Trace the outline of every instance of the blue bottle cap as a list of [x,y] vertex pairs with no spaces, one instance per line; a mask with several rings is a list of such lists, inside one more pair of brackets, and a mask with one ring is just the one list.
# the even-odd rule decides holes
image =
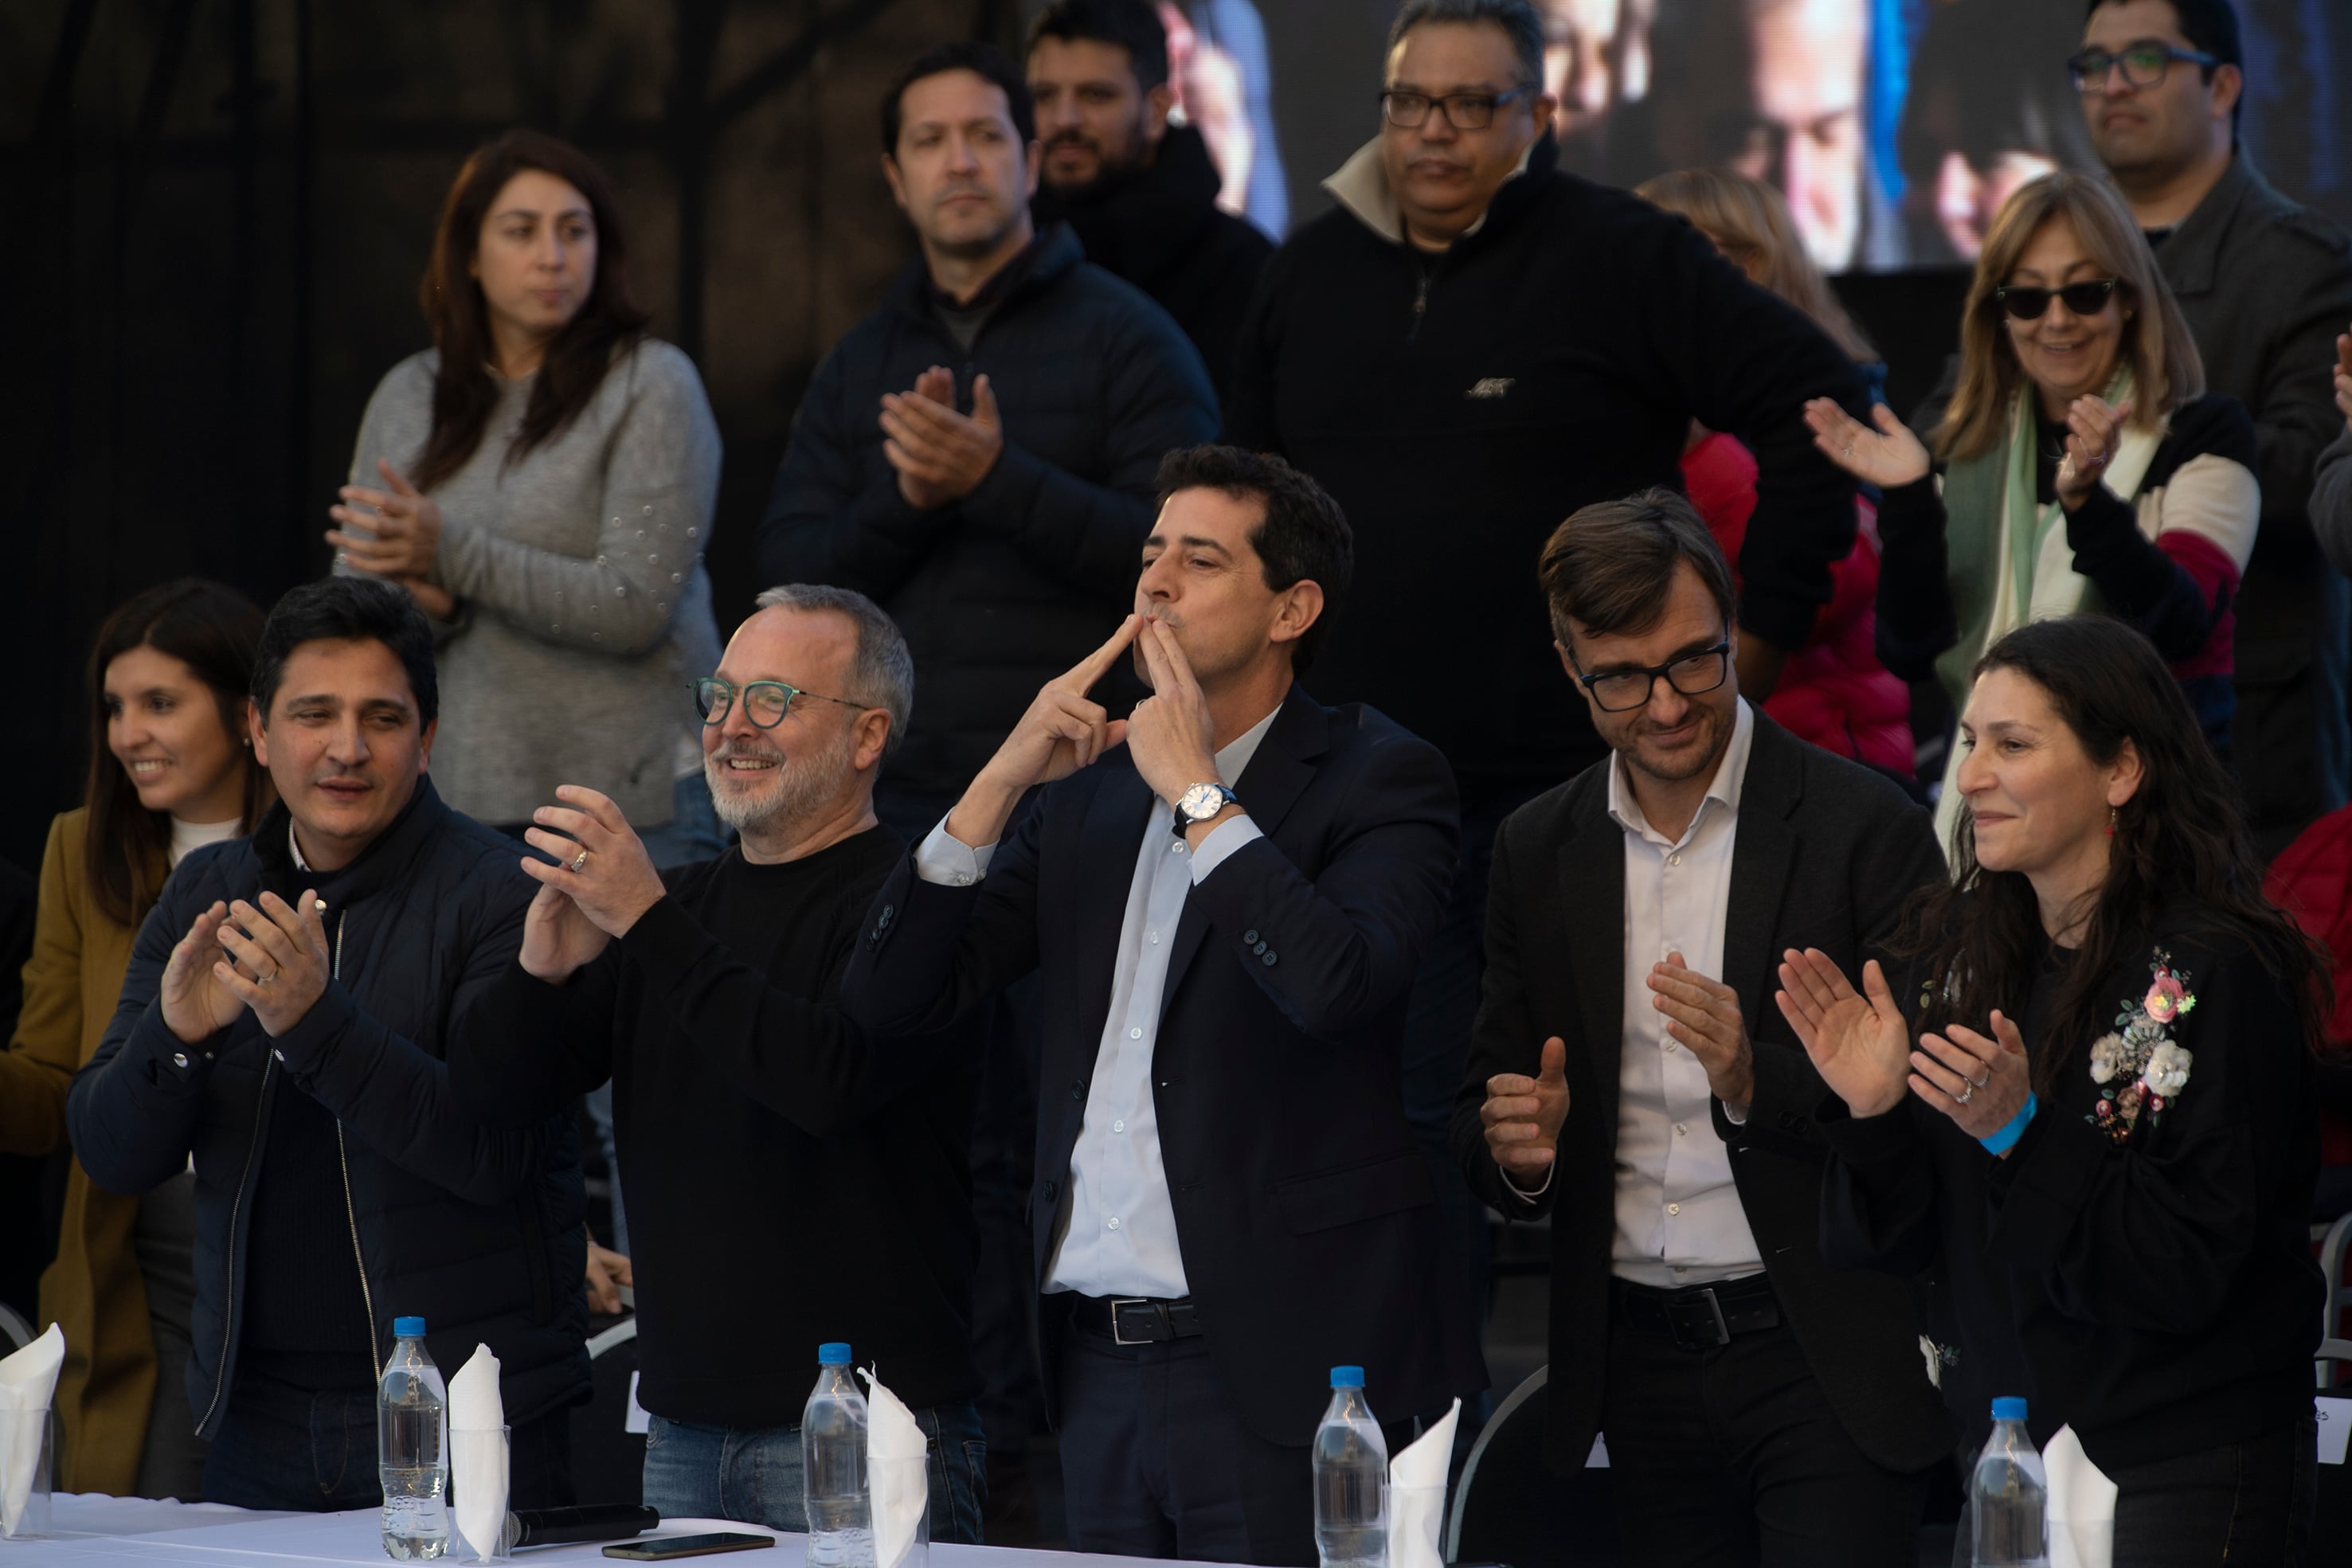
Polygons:
[[2022,1421],[2027,1419],[2028,1403],[2025,1398],[2017,1396],[1996,1397],[1991,1404],[1991,1416],[1996,1421],[2006,1420]]
[[396,1338],[423,1338],[426,1333],[425,1320],[420,1316],[399,1316],[394,1319],[394,1328]]
[[851,1348],[847,1343],[829,1342],[820,1345],[818,1354],[821,1366],[848,1366],[852,1362]]
[[1333,1366],[1330,1373],[1330,1386],[1335,1389],[1350,1388],[1361,1389],[1364,1385],[1364,1373],[1362,1367],[1358,1365]]

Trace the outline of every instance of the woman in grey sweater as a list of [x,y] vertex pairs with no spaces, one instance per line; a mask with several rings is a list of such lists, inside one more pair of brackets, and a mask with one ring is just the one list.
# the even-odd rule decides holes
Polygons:
[[[648,338],[627,286],[625,240],[608,181],[587,156],[559,140],[524,129],[496,139],[467,161],[445,205],[421,295],[436,347],[396,364],[370,400],[335,518],[336,570],[382,575],[404,584],[436,624],[442,706],[431,762],[437,789],[453,806],[516,837],[562,782],[599,789],[620,805],[659,866],[710,860],[726,848],[701,767],[700,727],[688,684],[715,671],[719,653],[706,570],[722,442],[696,370],[682,350]],[[612,1180],[614,1249],[629,1251],[606,1086],[589,1096]],[[589,1281],[594,1306],[616,1312],[629,1266],[591,1243]]]
[[714,670],[719,653],[705,568],[720,465],[721,441],[695,368],[683,351],[643,335],[646,314],[630,300],[619,217],[602,172],[575,148],[537,132],[518,130],[478,150],[460,172],[445,208],[422,293],[436,346],[395,365],[370,400],[331,541],[341,570],[384,575],[407,586],[436,622],[444,705],[432,761],[437,789],[458,810],[517,833],[561,783],[588,784],[618,801],[661,864],[711,858],[725,846],[709,805],[688,683]]

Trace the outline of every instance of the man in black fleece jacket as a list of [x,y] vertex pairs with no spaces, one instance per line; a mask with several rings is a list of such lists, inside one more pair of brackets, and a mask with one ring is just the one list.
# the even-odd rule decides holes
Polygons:
[[205,1454],[205,1498],[246,1508],[331,1511],[378,1503],[375,1384],[398,1315],[426,1319],[429,1352],[449,1375],[483,1342],[495,1353],[512,1443],[511,1501],[520,1508],[571,1502],[569,1406],[587,1397],[584,1194],[570,1118],[552,1114],[487,1128],[452,1108],[447,1077],[479,1042],[464,1020],[470,1003],[512,965],[533,888],[515,867],[513,841],[447,808],[425,773],[438,706],[430,629],[404,591],[377,580],[333,577],[290,591],[273,611],[256,654],[251,741],[280,799],[250,836],[188,853],[140,931],[115,1017],[68,1092],[68,1121],[78,1158],[106,1190],[139,1194],[194,1166],[196,1218],[193,1350],[184,1372]]
[[1009,61],[985,44],[944,45],[910,63],[883,103],[884,169],[923,249],[880,308],[855,327],[820,364],[803,400],[757,543],[761,581],[827,583],[859,590],[885,606],[906,633],[927,701],[878,799],[881,820],[902,834],[927,831],[994,750],[1037,689],[1098,643],[1100,623],[1124,610],[1153,507],[1152,481],[1162,454],[1213,437],[1218,406],[1198,357],[1171,318],[1139,290],[1088,262],[1066,226],[1034,227],[1028,204],[1038,177],[1030,92]]
[[1381,132],[1326,183],[1339,204],[1294,235],[1270,263],[1237,352],[1225,439],[1283,455],[1328,489],[1357,529],[1355,606],[1318,663],[1318,693],[1327,701],[1369,703],[1444,751],[1461,785],[1462,849],[1447,917],[1423,964],[1408,1031],[1408,1104],[1464,1245],[1484,1247],[1484,1223],[1447,1152],[1446,1129],[1476,1006],[1490,845],[1503,817],[1541,790],[1607,757],[1549,643],[1533,563],[1550,531],[1585,504],[1681,484],[1678,465],[1694,422],[1738,436],[1759,461],[1758,504],[1740,557],[1739,686],[1756,701],[1769,692],[1783,652],[1801,646],[1855,533],[1854,485],[1813,450],[1801,413],[1807,397],[1831,396],[1866,417],[1861,378],[1848,358],[1804,316],[1748,280],[1683,220],[1557,169],[1538,21],[1523,0],[1410,0],[1391,31]]
[[558,861],[526,864],[539,883],[518,958],[467,1021],[484,1046],[458,1072],[457,1095],[472,1110],[524,1123],[611,1078],[637,1292],[643,1404],[651,1414],[643,1497],[665,1515],[734,1518],[791,1530],[805,1528],[798,1428],[822,1342],[845,1341],[912,1409],[931,1439],[931,1538],[979,1542],[985,1461],[970,1324],[976,1237],[966,1151],[973,1072],[937,1039],[877,1040],[837,1009],[838,985],[869,902],[906,849],[874,816],[872,787],[911,705],[911,660],[896,626],[862,594],[798,585],[771,590],[729,645],[717,676],[698,685],[706,768],[719,816],[741,832],[740,845],[712,862],[659,873],[616,805],[597,791],[565,785],[525,835]]
[[1223,391],[1230,381],[1234,343],[1273,244],[1253,224],[1217,207],[1222,178],[1199,129],[1168,121],[1172,102],[1164,26],[1149,0],[1054,0],[1030,24],[1027,69],[1043,155],[1041,187],[1032,209],[1041,225],[1066,220],[1080,239],[1088,259],[1140,287],[1169,312],[1200,352],[1214,386]]

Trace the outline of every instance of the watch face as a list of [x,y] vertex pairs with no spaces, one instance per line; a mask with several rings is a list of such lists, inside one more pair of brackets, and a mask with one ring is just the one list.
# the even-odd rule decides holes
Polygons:
[[1224,794],[1216,785],[1203,783],[1195,785],[1187,789],[1180,800],[1185,816],[1196,821],[1204,820],[1223,809]]

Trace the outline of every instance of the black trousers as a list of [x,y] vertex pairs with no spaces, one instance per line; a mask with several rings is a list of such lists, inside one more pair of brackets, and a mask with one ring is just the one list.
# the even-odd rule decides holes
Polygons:
[[1621,1321],[1612,1328],[1602,1416],[1613,1495],[1626,1563],[1713,1568],[1914,1568],[1929,1473],[1888,1471],[1859,1449],[1832,1409],[1790,1329],[1784,1324],[1736,1336],[1725,1346],[1696,1353],[1631,1329]]
[[[1226,1394],[1202,1337],[1149,1345],[1124,1345],[1071,1327],[1061,1333],[1059,1437],[1070,1550],[1092,1553],[1309,1568],[1317,1563],[1309,1449],[1268,1442],[1249,1428]],[[1382,1424],[1391,1453],[1412,1438],[1412,1421]],[[1046,1312],[1066,1312],[1066,1298],[1051,1296],[1041,1304]]]
[[[2107,1472],[2118,1488],[2112,1562],[2122,1568],[2210,1568],[2242,1563],[2300,1568],[2304,1563],[2336,1560],[2309,1552],[2316,1496],[2316,1422],[2306,1417],[2248,1441]],[[1963,1568],[1971,1561],[1971,1519],[1964,1508],[1955,1544],[1954,1563]]]

